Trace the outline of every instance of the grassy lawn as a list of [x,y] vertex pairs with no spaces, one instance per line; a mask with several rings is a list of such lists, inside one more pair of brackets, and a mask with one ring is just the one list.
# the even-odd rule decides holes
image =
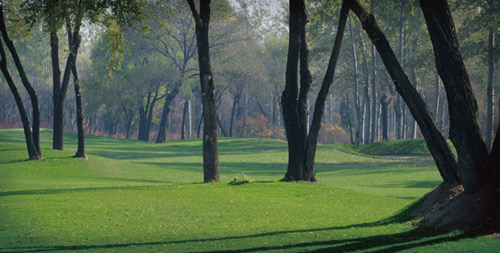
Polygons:
[[[189,252],[226,251],[303,251],[320,250],[340,252],[347,251],[397,251],[402,250],[428,252],[465,251],[496,252],[500,246],[500,238],[494,235],[471,238],[458,231],[446,232],[415,229],[405,215],[404,210],[440,183],[440,178],[422,140],[390,142],[354,147],[347,145],[319,145],[316,163],[318,184],[278,182],[286,171],[287,153],[286,143],[278,140],[221,138],[219,143],[221,184],[202,184],[202,149],[200,140],[175,141],[159,144],[90,136],[86,138],[88,160],[71,158],[76,148],[76,137],[72,132],[65,135],[65,151],[51,151],[51,131],[42,130],[41,143],[45,160],[39,162],[27,161],[22,130],[0,130],[0,251],[132,251]],[[227,184],[241,172],[253,179],[252,183],[240,185]],[[393,157],[378,157],[372,155],[393,155]]]

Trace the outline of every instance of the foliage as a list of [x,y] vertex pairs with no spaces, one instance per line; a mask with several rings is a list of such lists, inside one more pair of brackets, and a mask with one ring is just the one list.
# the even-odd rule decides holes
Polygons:
[[345,129],[338,125],[328,124],[323,124],[321,128],[320,133],[318,140],[319,143],[326,144],[330,144],[339,143],[337,142],[345,143],[349,142],[349,136],[346,130]]

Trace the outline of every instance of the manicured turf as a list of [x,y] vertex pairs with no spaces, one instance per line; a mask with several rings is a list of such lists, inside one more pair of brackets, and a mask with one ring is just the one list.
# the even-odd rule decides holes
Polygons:
[[[65,151],[51,151],[51,131],[42,131],[42,145],[45,161],[28,161],[21,130],[0,130],[0,251],[57,251],[61,250],[116,251],[192,251],[196,252],[233,250],[256,251],[307,251],[311,250],[344,251],[390,251],[401,250],[435,252],[464,250],[493,251],[500,247],[500,240],[494,236],[470,238],[457,231],[452,232],[424,231],[412,227],[403,210],[440,183],[440,178],[429,156],[398,158],[374,157],[370,148],[351,147],[347,145],[319,146],[316,162],[318,184],[278,182],[286,171],[287,147],[285,142],[275,140],[224,138],[220,139],[220,160],[221,184],[202,184],[202,153],[200,140],[177,141],[160,144],[87,136],[88,161],[72,158],[76,142],[75,135],[69,132],[65,137]],[[254,181],[247,184],[229,185],[235,176],[241,177],[241,172]],[[398,155],[411,155],[423,153],[406,147]],[[404,146],[421,146],[421,140],[407,142]],[[383,147],[401,144],[388,142]]]

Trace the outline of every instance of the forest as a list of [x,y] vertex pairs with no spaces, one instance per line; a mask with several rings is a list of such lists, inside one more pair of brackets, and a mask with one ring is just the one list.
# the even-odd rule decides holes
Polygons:
[[[500,0],[254,0],[4,0],[0,2],[0,83],[0,198],[6,199],[0,221],[6,224],[0,235],[0,250],[64,250],[197,251],[328,251],[428,251],[437,245],[445,251],[469,250],[489,251],[498,247],[500,228],[500,97],[500,49],[497,39],[500,32]],[[154,236],[139,238],[141,234],[162,234],[161,230],[150,231],[158,215],[168,231],[176,231],[177,221],[188,208],[191,219],[203,218],[205,197],[216,204],[207,211],[221,219],[217,224],[190,224],[165,239]],[[74,225],[61,224],[48,214],[65,206],[52,202],[77,194],[61,212],[71,216],[79,209],[104,206],[100,213],[91,208],[92,215],[110,218],[103,222],[80,216]],[[350,218],[349,206],[373,197],[386,205],[378,214],[376,202],[346,224],[333,222],[338,218],[324,213],[333,208],[345,208],[340,213]],[[180,213],[151,212],[141,226],[141,211],[132,200],[145,194],[150,212],[166,201],[179,206]],[[250,230],[251,221],[231,216],[242,209],[226,206],[234,200],[251,206],[246,216],[256,220],[257,228]],[[234,239],[223,221],[241,223],[240,237]],[[117,228],[105,236],[107,230],[98,226],[116,220],[129,233]],[[127,214],[109,214],[113,209],[127,210],[134,205],[133,220],[127,223]],[[87,199],[86,190],[102,189],[83,208],[78,199]],[[283,200],[295,194],[303,205],[317,206],[317,210]],[[251,242],[253,237],[269,239],[270,245]],[[280,223],[267,220],[268,211],[280,217]],[[132,241],[117,248],[122,233]],[[300,221],[294,226],[284,225],[283,217]],[[339,239],[346,229],[355,229],[348,239]],[[250,203],[271,201],[272,209]],[[23,208],[32,208],[34,213],[12,214]],[[289,205],[292,211],[287,217],[279,208]],[[56,236],[44,235],[42,229],[54,229]],[[329,218],[330,228],[322,228],[323,219]],[[264,216],[267,223],[260,224],[258,216]],[[307,232],[321,234],[309,239]],[[311,226],[301,223],[311,218]],[[114,199],[126,199],[119,205]],[[217,202],[230,197],[231,202]],[[339,200],[335,190],[343,193]]]

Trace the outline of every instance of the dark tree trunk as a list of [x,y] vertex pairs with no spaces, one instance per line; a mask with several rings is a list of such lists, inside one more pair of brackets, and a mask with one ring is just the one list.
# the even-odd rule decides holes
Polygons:
[[185,134],[186,120],[188,108],[188,100],[185,100],[183,110],[183,114],[181,128],[181,140],[184,140],[185,138]]
[[[488,150],[491,150],[492,145],[492,141],[494,114],[494,96],[495,96],[494,92],[493,83],[494,76],[495,50],[494,46],[495,32],[493,28],[490,28],[488,38],[488,70],[487,93],[487,106],[485,136],[485,142],[487,146]],[[493,13],[494,11],[493,0],[489,0],[489,12]]]
[[200,13],[199,15],[192,0],[188,0],[189,5],[196,23],[196,34],[199,60],[201,95],[202,99],[204,120],[203,149],[203,159],[204,163],[203,167],[204,173],[204,182],[219,182],[219,163],[218,158],[216,110],[215,99],[215,89],[213,76],[210,63],[209,50],[209,32],[210,10],[210,0],[200,0]]
[[[10,74],[8,70],[7,63],[7,58],[0,39],[0,56],[1,54],[0,68],[4,76],[13,95],[17,105],[21,118],[23,126],[25,137],[28,153],[30,160],[41,160],[41,156],[38,152],[33,140],[33,136],[31,131],[29,119],[27,114],[23,103],[18,91]],[[1,14],[3,18],[3,11],[0,6]]]
[[138,136],[137,140],[141,140],[140,141],[144,140],[144,132],[146,125],[146,118],[147,120],[146,114],[146,110],[142,104],[142,101],[139,110],[139,123]]
[[163,107],[162,117],[161,118],[158,132],[156,140],[156,143],[162,143],[166,138],[166,126],[168,115],[170,111],[170,105],[173,101],[179,92],[182,84],[182,81],[178,81],[172,91],[166,95]]
[[201,128],[203,121],[204,118],[203,111],[200,116],[197,128],[197,138],[200,138]]
[[395,85],[398,92],[406,102],[413,116],[417,121],[431,153],[442,177],[445,182],[457,182],[457,163],[455,157],[450,148],[444,136],[435,123],[428,108],[416,89],[414,88],[400,65],[385,36],[379,28],[373,15],[369,15],[359,3],[355,0],[346,0],[355,14],[357,15],[363,25],[363,27],[374,44],[383,60],[384,64],[390,75]]
[[353,63],[353,70],[352,68],[353,74],[353,107],[355,110],[355,116],[356,120],[355,129],[356,136],[355,137],[355,145],[359,145],[361,141],[361,128],[362,124],[361,115],[361,109],[360,107],[358,87],[357,60],[355,46],[353,33],[352,22],[353,21],[349,20],[349,27],[351,43],[351,52]]
[[[298,98],[299,89],[297,72],[299,60],[299,55],[307,58],[306,52],[301,52],[301,37],[302,22],[305,23],[304,17],[301,17],[302,8],[305,8],[303,0],[290,0],[290,4],[289,11],[290,15],[289,28],[289,45],[285,81],[286,79],[285,88],[282,94],[281,101],[283,112],[286,133],[288,144],[288,155],[289,155],[287,171],[283,180],[286,181],[294,181],[303,180],[305,142],[306,138],[305,105],[307,97],[307,87],[302,87],[302,84],[307,85],[307,79],[301,82],[301,94]],[[302,80],[303,69],[308,67],[302,65],[301,60],[301,78]]]
[[72,30],[68,21],[67,26],[68,39],[70,51],[70,61],[71,69],[73,76],[76,104],[76,112],[78,136],[78,147],[76,152],[75,157],[82,158],[86,159],[85,150],[84,137],[83,120],[82,103],[80,89],[80,84],[78,76],[76,64],[77,54],[80,44],[81,39],[79,34],[80,30],[80,25],[81,21],[77,18],[75,27],[72,32]]
[[464,65],[454,25],[448,4],[446,0],[420,0],[421,8],[425,18],[433,46],[437,69],[446,90],[448,102],[448,106],[450,121],[450,138],[456,148],[458,156],[458,165],[460,180],[464,185],[465,190],[469,192],[474,192],[482,188],[486,188],[492,186],[491,182],[493,178],[492,173],[486,166],[488,154],[486,146],[482,139],[476,115],[477,108],[477,104],[475,100],[468,75]]
[[316,148],[321,124],[321,119],[323,115],[325,104],[334,76],[336,66],[341,47],[349,11],[349,9],[344,3],[341,9],[336,37],[324,79],[316,100],[312,123],[307,140],[304,178],[309,177],[313,181],[315,180],[313,172]]
[[232,107],[231,114],[230,124],[229,135],[231,137],[233,137],[233,132],[234,118],[236,107],[237,104],[239,103],[241,92],[236,92],[238,93],[234,95]]
[[39,142],[40,130],[40,112],[38,98],[36,92],[28,80],[23,67],[21,63],[20,59],[13,43],[10,39],[7,32],[5,22],[4,20],[3,7],[0,6],[0,28],[1,34],[4,40],[7,47],[10,52],[15,64],[22,82],[30,97],[32,108],[33,121],[32,126],[32,139],[38,154],[41,158],[42,154],[40,148]]
[[71,71],[70,63],[70,59],[69,55],[68,55],[64,72],[63,77],[62,84],[61,81],[61,72],[59,66],[59,40],[57,35],[57,31],[51,31],[50,34],[51,58],[52,60],[53,82],[53,103],[54,107],[53,128],[53,149],[62,150],[64,146],[63,142],[64,132],[64,100],[67,92]]
[[[371,117],[372,115],[371,124],[371,131],[370,142],[373,143],[376,141],[377,118],[377,102],[376,81],[376,65],[375,48],[373,44],[371,44],[371,86],[372,100]],[[374,13],[375,9],[374,4],[374,0],[371,0],[370,3],[372,16]]]
[[388,109],[387,111],[388,105],[392,99],[388,99],[386,95],[385,95],[380,98],[381,109],[381,113],[382,131],[382,139],[383,141],[387,141],[388,139]]

